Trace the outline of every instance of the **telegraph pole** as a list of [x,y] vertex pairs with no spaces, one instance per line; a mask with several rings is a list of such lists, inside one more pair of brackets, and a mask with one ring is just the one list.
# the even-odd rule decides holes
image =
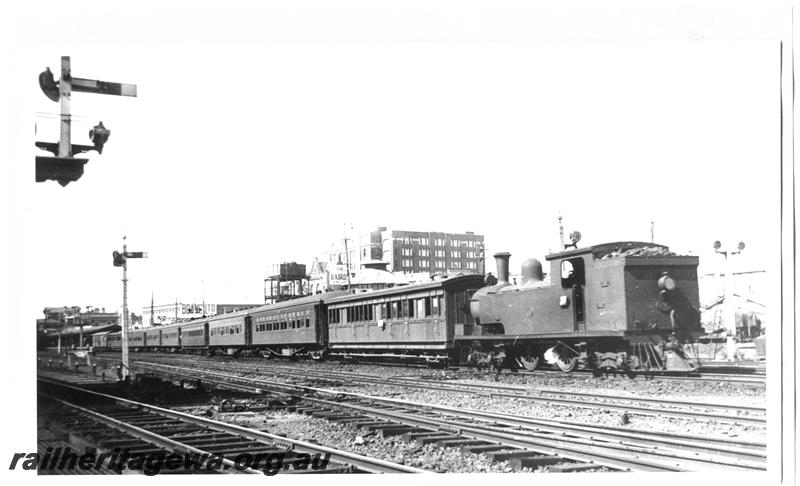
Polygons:
[[123,380],[127,379],[130,375],[129,356],[129,321],[127,297],[127,258],[146,258],[148,253],[142,252],[127,252],[126,236],[123,236],[123,253],[113,251],[114,266],[122,266],[123,274],[122,280],[123,284],[123,310],[122,341],[122,376]]
[[350,262],[348,246],[347,241],[348,243],[348,239],[345,235],[344,241],[346,258],[347,276],[348,286],[348,290],[351,290],[350,263]]
[[[348,291],[352,290],[351,282],[350,269],[351,264],[349,255],[348,242],[349,239],[346,233],[346,229],[345,228],[344,242],[346,258],[347,274],[348,287]],[[351,223],[351,233],[353,228]]]

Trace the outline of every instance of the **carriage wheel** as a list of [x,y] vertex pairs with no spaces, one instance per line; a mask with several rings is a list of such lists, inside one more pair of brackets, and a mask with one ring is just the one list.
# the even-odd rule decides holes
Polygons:
[[529,371],[533,371],[539,366],[540,358],[531,352],[518,355],[516,361],[521,367]]
[[575,370],[577,366],[578,362],[578,357],[567,358],[559,357],[556,362],[556,364],[561,371],[566,372],[571,372]]

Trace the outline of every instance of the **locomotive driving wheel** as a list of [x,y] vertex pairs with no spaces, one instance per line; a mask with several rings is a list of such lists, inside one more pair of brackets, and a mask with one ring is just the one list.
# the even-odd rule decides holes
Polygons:
[[526,351],[518,354],[516,358],[516,362],[524,369],[529,371],[533,371],[539,366],[540,358],[530,350],[526,350]]
[[561,371],[566,372],[571,372],[575,370],[577,366],[578,362],[578,357],[559,356],[555,363]]

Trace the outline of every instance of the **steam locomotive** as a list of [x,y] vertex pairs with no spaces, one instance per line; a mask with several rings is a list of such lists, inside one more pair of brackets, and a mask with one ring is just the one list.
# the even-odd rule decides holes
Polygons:
[[[688,370],[698,365],[683,352],[683,344],[701,335],[697,273],[698,257],[674,255],[667,246],[638,242],[617,242],[581,248],[574,247],[546,256],[550,271],[546,276],[540,261],[530,258],[522,263],[519,283],[509,281],[510,253],[496,253],[497,276],[459,275],[423,283],[361,293],[330,292],[161,327],[130,331],[130,346],[133,351],[194,352],[257,355],[267,357],[360,360],[419,360],[434,365],[512,366],[532,370],[546,362],[566,372],[579,368],[631,370],[646,369]],[[114,349],[122,346],[118,334],[94,336],[95,349]]]

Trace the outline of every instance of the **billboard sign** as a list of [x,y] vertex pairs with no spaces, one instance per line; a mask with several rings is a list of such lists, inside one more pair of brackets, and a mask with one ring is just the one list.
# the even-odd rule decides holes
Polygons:
[[329,285],[334,286],[343,286],[348,284],[348,278],[347,265],[343,264],[328,265],[328,277]]

